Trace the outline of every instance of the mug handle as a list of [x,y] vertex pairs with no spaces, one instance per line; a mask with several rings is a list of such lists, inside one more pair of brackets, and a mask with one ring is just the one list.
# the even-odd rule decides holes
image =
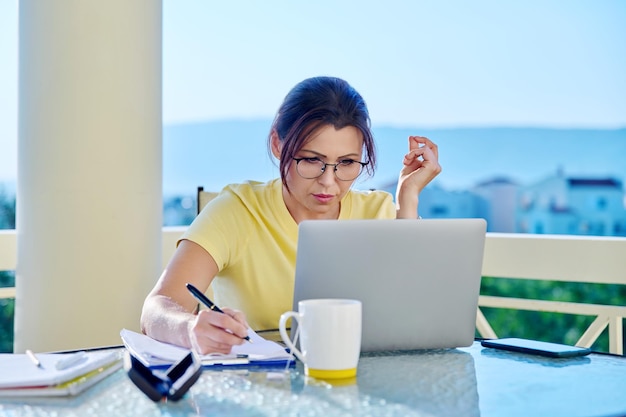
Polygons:
[[303,363],[305,363],[304,357],[301,352],[297,349],[287,333],[286,328],[286,323],[289,318],[291,318],[297,322],[300,318],[300,314],[294,311],[290,311],[282,314],[279,321],[279,330],[281,337],[283,341],[294,355]]

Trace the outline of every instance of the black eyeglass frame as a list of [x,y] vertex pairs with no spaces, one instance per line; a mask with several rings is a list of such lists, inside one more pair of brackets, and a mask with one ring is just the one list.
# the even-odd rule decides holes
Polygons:
[[321,168],[320,172],[317,176],[311,177],[306,177],[302,175],[298,169],[298,165],[302,160],[313,159],[317,159],[317,158],[304,157],[300,158],[292,157],[292,160],[296,161],[296,171],[302,178],[307,179],[315,179],[321,177],[325,172],[327,166],[332,166],[335,177],[340,181],[352,181],[359,177],[362,173],[364,168],[371,162],[364,162],[353,160],[351,162],[357,163],[361,165],[359,172],[354,178],[350,179],[342,179],[337,176],[337,168],[341,163],[332,164],[326,163],[319,159],[318,159],[323,166]]

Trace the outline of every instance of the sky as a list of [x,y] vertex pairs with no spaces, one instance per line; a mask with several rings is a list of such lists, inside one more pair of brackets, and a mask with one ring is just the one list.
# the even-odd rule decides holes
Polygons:
[[[294,0],[245,1],[163,0],[163,121],[165,125],[204,120],[233,119],[271,119],[288,90],[304,78],[323,74],[345,78],[362,94],[368,104],[373,124],[402,127],[523,126],[582,128],[626,128],[626,2],[621,0],[534,0],[510,2],[479,0],[475,1],[453,0],[441,2],[414,0],[320,0],[313,2]],[[17,170],[17,0],[0,0],[0,181],[15,177]]]

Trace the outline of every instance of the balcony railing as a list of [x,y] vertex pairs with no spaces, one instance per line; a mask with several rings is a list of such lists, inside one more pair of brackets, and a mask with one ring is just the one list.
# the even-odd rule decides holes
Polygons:
[[[626,285],[626,238],[577,236],[565,235],[538,235],[487,233],[483,266],[483,276],[507,278],[600,284],[615,284]],[[481,295],[479,299],[479,308],[477,316],[477,330],[481,336],[494,339],[497,335],[481,311],[482,307],[550,312],[591,316],[595,319],[584,332],[576,344],[580,346],[590,347],[608,326],[609,344],[609,352],[623,355],[623,320],[626,316],[626,306],[603,305],[580,302],[567,302]],[[17,242],[15,230],[0,230],[0,270],[15,270]],[[163,268],[174,251],[176,241],[184,231],[186,227],[163,227]],[[15,298],[15,288],[0,288],[0,298]]]
[[[611,284],[626,285],[626,238],[561,235],[536,235],[487,233],[482,274],[491,277],[596,284]],[[608,325],[609,352],[623,355],[623,320],[626,315],[626,306],[602,305],[579,302],[569,302],[489,296],[481,295],[479,299],[479,307],[504,308],[592,316],[594,320],[575,344],[590,348]],[[477,317],[477,328],[481,336],[489,338],[498,337],[479,309]]]

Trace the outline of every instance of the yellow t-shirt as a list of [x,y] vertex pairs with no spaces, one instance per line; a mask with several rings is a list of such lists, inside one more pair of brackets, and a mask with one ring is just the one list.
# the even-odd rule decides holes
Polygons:
[[[182,237],[198,244],[210,253],[219,267],[219,272],[212,284],[216,304],[244,311],[251,327],[256,330],[276,329],[281,314],[292,309],[298,226],[286,208],[282,195],[282,183],[279,178],[266,183],[252,181],[240,184],[228,185],[199,214]],[[362,219],[395,218],[395,206],[389,193],[381,191],[351,191],[342,199],[339,219]]]

